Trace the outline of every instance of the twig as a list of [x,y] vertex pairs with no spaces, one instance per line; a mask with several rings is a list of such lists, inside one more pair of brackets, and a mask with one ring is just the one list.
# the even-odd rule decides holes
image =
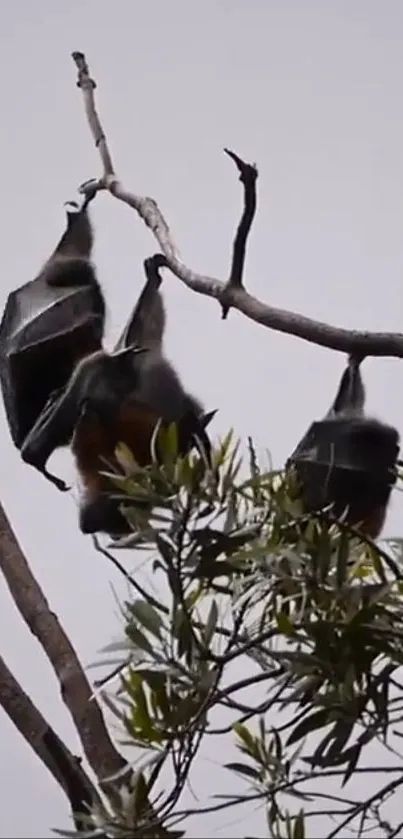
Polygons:
[[151,230],[166,258],[167,265],[175,276],[193,291],[215,299],[223,306],[235,308],[252,320],[270,329],[294,336],[315,344],[348,354],[361,354],[365,356],[385,356],[403,358],[403,333],[375,332],[345,329],[314,320],[297,313],[275,308],[266,304],[249,294],[243,286],[227,284],[215,278],[196,273],[186,266],[179,257],[167,223],[157,204],[152,198],[138,196],[125,190],[116,177],[103,130],[95,106],[94,94],[95,82],[90,78],[88,66],[83,53],[74,52],[72,56],[79,71],[78,76],[79,85],[82,90],[88,123],[96,145],[100,152],[104,172],[100,179],[82,185],[81,191],[106,189],[116,198],[136,210],[144,222]]
[[221,300],[222,308],[222,319],[226,319],[229,311],[230,305],[225,302],[225,297],[231,289],[242,287],[244,265],[246,256],[246,246],[249,233],[252,225],[256,210],[256,182],[258,175],[258,171],[255,165],[246,164],[238,155],[225,147],[224,151],[235,163],[240,173],[239,179],[244,186],[244,210],[236,234],[233,247],[233,256],[230,277],[226,287],[223,292]]
[[[87,807],[100,800],[98,794],[80,764],[79,759],[73,755],[50,726],[11,672],[2,657],[0,657],[0,705],[26,741],[49,771],[68,797],[73,814],[78,813],[88,813]],[[80,819],[76,819],[76,825],[79,830]]]
[[397,789],[402,786],[403,781],[400,774],[400,777],[390,782],[381,789],[376,792],[370,797],[364,801],[359,802],[349,816],[345,818],[342,822],[338,824],[336,828],[328,834],[327,839],[335,839],[341,830],[349,825],[353,819],[357,817],[361,812],[366,812],[373,803],[379,800],[382,801],[393,792]]
[[77,66],[78,73],[77,86],[81,88],[83,96],[86,113],[94,139],[97,148],[101,158],[105,176],[114,175],[114,170],[111,157],[103,130],[95,108],[94,91],[96,88],[96,84],[94,80],[90,78],[89,72],[84,53],[77,51],[71,54]]
[[104,779],[122,771],[128,764],[115,748],[106,727],[100,707],[92,696],[92,691],[72,644],[62,628],[56,615],[50,610],[49,605],[39,585],[35,579],[10,525],[3,509],[0,504],[0,566],[16,606],[30,630],[39,641],[51,664],[60,685],[62,698],[72,717],[86,757],[106,794],[113,796],[112,784],[105,783]]
[[116,177],[112,160],[100,119],[96,111],[94,91],[96,87],[95,81],[91,78],[85,56],[82,52],[74,51],[72,57],[78,70],[78,79],[77,84],[82,90],[85,109],[89,125],[95,144],[99,151],[103,168],[103,175],[99,181],[88,181],[81,186],[81,191],[85,194],[89,191],[106,189],[113,195],[136,210],[145,223],[152,231],[166,256],[175,259],[178,255],[167,224],[155,201],[151,198],[137,196],[126,193]]
[[92,535],[92,540],[95,550],[108,559],[119,571],[130,585],[134,587],[138,594],[146,601],[156,609],[166,615],[169,615],[169,609],[162,604],[143,588],[127,570],[124,567],[120,561],[113,556],[108,549],[103,547],[96,535]]

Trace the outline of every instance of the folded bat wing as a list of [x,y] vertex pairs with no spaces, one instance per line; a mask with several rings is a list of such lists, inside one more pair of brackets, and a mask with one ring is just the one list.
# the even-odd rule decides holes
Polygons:
[[154,329],[163,332],[165,323],[164,307],[159,292],[162,281],[158,268],[166,266],[165,259],[161,254],[144,260],[144,268],[146,275],[146,282],[135,305],[115,346],[115,352],[122,351],[132,345],[142,346],[145,342],[147,346]]
[[[144,260],[144,268],[146,276],[146,282],[115,347],[115,352],[123,352],[131,346],[153,345],[153,337],[160,335],[162,340],[165,323],[165,314],[163,304],[159,292],[162,280],[159,270],[167,265],[166,259],[161,253]],[[184,449],[188,448],[192,439],[200,451],[200,445],[206,458],[210,461],[211,455],[211,444],[206,429],[218,411],[214,410],[203,413],[197,417],[191,414],[186,414],[182,419],[180,426],[180,436],[184,445]]]
[[50,287],[42,275],[11,292],[8,297],[0,327],[0,381],[7,419],[12,439],[18,449],[42,412],[52,393],[65,387],[75,365],[81,357],[102,347],[102,318],[97,312],[97,291],[89,286],[73,287]]

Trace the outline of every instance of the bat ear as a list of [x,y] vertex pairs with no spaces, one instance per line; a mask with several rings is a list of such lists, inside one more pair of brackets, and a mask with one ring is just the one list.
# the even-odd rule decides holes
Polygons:
[[219,409],[216,409],[209,412],[205,413],[204,413],[200,419],[200,424],[203,429],[205,429],[210,423],[216,414],[218,410]]
[[[97,194],[97,190],[95,189],[87,189],[84,194],[81,204],[74,200],[64,202],[64,207],[66,208],[67,220],[70,225],[77,218],[86,211],[89,204]],[[89,181],[82,185],[89,187],[92,181]]]
[[68,201],[64,203],[64,206],[66,213],[67,231],[71,233],[75,230],[76,226],[78,227],[80,223],[80,219],[83,219],[83,207],[78,202],[74,201]]
[[[66,201],[63,206],[67,208],[68,207],[69,207],[73,208],[73,212],[78,212],[80,209],[79,204],[75,201]],[[67,209],[66,212],[69,212]]]

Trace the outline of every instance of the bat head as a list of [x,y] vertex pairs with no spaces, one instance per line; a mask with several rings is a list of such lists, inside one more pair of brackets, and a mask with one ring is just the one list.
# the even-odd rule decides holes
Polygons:
[[74,392],[75,402],[79,412],[86,405],[97,411],[100,417],[113,418],[116,410],[136,387],[140,373],[140,367],[139,362],[147,348],[132,345],[112,353],[101,351],[95,353],[82,360],[76,368],[69,386]]

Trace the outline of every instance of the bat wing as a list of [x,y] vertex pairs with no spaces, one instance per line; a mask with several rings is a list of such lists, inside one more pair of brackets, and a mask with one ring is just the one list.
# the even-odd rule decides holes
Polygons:
[[78,360],[85,355],[102,347],[102,319],[97,310],[97,291],[87,286],[50,287],[41,275],[11,293],[8,297],[0,327],[0,381],[7,419],[14,445],[19,449],[54,391],[65,386]]
[[158,269],[166,265],[165,259],[162,255],[158,254],[145,260],[144,267],[147,279],[120,337],[115,347],[115,352],[122,351],[131,345],[146,346],[157,343],[161,344],[165,323],[165,316],[162,298],[158,292],[162,282]]

